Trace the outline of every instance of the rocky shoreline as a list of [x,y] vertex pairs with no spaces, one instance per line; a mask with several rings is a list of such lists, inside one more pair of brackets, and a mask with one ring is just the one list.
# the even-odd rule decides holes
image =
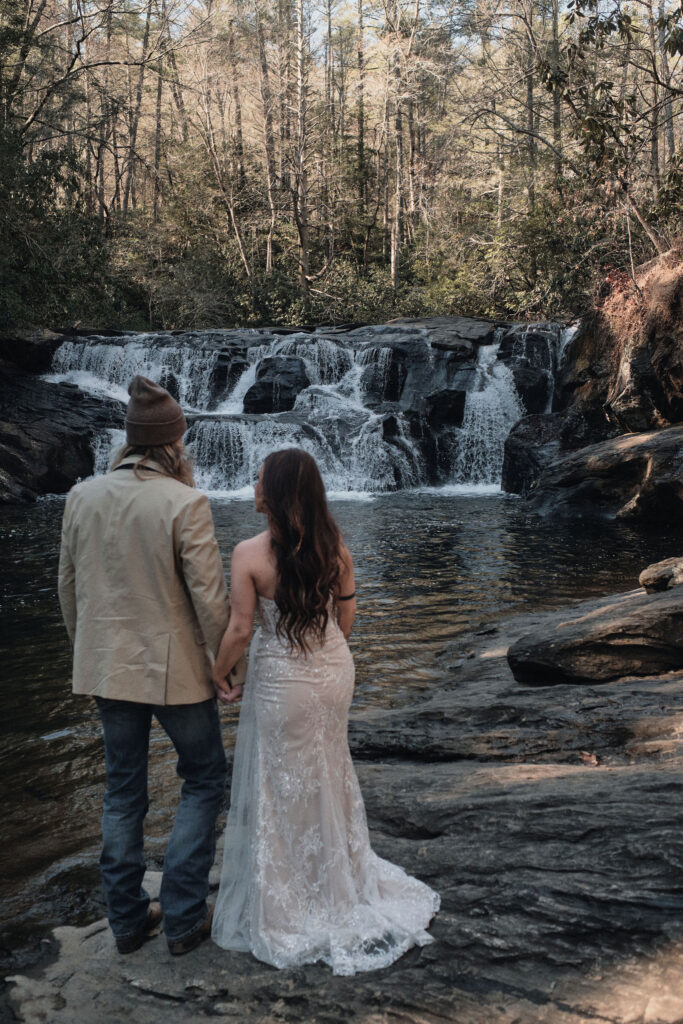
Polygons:
[[[442,893],[443,906],[432,927],[433,945],[411,951],[391,968],[350,978],[333,977],[323,965],[278,972],[244,954],[226,953],[209,943],[178,961],[170,958],[161,935],[127,958],[118,957],[105,922],[54,931],[52,959],[25,974],[8,979],[7,1002],[16,1020],[31,1024],[90,1024],[91,1020],[189,1023],[203,1017],[257,1024],[292,1022],[387,1024],[503,1024],[579,1024],[590,1021],[674,1024],[683,1018],[683,834],[680,828],[680,782],[683,759],[683,586],[676,583],[680,562],[649,574],[668,589],[650,594],[642,590],[577,604],[558,611],[519,615],[467,635],[441,652],[441,682],[427,694],[404,689],[389,710],[368,709],[352,714],[350,737],[377,853],[400,863]],[[658,635],[641,628],[636,675],[621,658],[634,614],[664,621],[655,610],[667,602],[679,612]],[[568,630],[576,658],[583,651],[583,670],[557,678],[565,649],[555,641]],[[595,655],[596,624],[610,622],[611,638]],[[661,666],[662,636],[680,661]],[[517,682],[509,663],[518,675],[535,664],[534,686]],[[545,643],[545,677],[538,675],[538,650]]]

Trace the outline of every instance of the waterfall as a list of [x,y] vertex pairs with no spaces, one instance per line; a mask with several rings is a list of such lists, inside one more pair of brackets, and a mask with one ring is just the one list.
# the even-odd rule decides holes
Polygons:
[[[561,337],[558,325],[506,325],[488,336],[491,343],[478,342],[475,358],[430,341],[428,320],[424,326],[380,325],[349,330],[295,332],[282,336],[265,329],[145,334],[68,339],[56,351],[49,380],[70,382],[92,394],[127,401],[127,384],[138,373],[164,384],[185,408],[189,425],[186,442],[194,460],[197,484],[208,492],[239,495],[252,487],[265,455],[278,448],[298,446],[316,457],[329,492],[364,493],[430,486],[499,486],[505,438],[511,427],[526,411],[514,385],[517,365],[553,375],[560,360],[559,346],[553,347],[551,336]],[[94,438],[95,472],[105,471],[114,448],[124,441],[123,431],[107,430]],[[442,419],[427,419],[432,395],[445,396]],[[263,410],[264,406],[287,411],[245,413],[245,408]],[[466,390],[464,411],[456,396]],[[453,416],[459,408],[463,422]]]
[[455,451],[453,476],[456,483],[497,484],[501,477],[505,441],[511,428],[524,414],[524,409],[515,389],[513,374],[509,366],[497,361],[499,344],[479,348],[476,372],[473,386],[467,395],[462,427],[452,441]]

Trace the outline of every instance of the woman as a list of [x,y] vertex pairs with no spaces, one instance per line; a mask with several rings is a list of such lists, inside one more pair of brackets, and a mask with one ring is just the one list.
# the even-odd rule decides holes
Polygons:
[[276,967],[291,967],[323,959],[338,975],[387,966],[413,945],[432,941],[425,930],[439,905],[439,897],[423,883],[371,852],[364,807],[348,748],[347,722],[355,672],[347,642],[355,612],[353,561],[327,508],[324,487],[314,459],[303,451],[292,449],[270,454],[263,464],[255,491],[256,509],[268,515],[268,529],[235,547],[232,563],[232,616],[215,662],[214,683],[233,701],[241,688],[227,689],[226,674],[244,650],[251,633],[255,607],[262,622],[252,644],[236,747],[221,883],[211,932],[215,942],[223,948],[248,951]]

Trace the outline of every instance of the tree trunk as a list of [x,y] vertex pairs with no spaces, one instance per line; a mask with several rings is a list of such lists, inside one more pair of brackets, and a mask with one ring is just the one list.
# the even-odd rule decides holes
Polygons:
[[308,310],[310,301],[309,274],[309,234],[307,180],[307,149],[308,137],[307,108],[308,94],[307,71],[306,32],[304,17],[303,0],[297,0],[296,13],[297,54],[295,179],[293,201],[295,221],[298,237],[298,278],[299,290],[304,306],[304,312]]
[[[240,188],[244,187],[245,180],[244,149],[241,101],[238,82],[238,68],[234,37],[234,22],[232,18],[229,25],[228,42],[228,56],[231,70],[232,82],[232,93],[235,115],[235,130],[234,145]],[[257,29],[259,44],[259,54],[263,45],[261,25],[257,8],[256,7]],[[262,58],[265,61],[265,46]]]
[[[667,165],[670,166],[675,157],[674,120],[671,91],[670,92],[671,75],[666,48],[664,44],[664,30],[660,29],[658,35],[658,39],[661,67],[661,75],[666,87],[664,102],[665,132],[667,147]],[[660,0],[658,13],[660,19],[666,15],[663,0]]]
[[358,0],[357,9],[358,22],[357,27],[357,63],[358,85],[357,124],[357,165],[358,197],[360,201],[362,211],[365,212],[366,202],[366,178],[364,138],[365,130],[365,80],[364,39],[363,0]]
[[272,272],[272,252],[273,238],[276,222],[276,208],[274,195],[275,185],[275,147],[272,116],[272,96],[270,86],[269,73],[263,28],[258,7],[259,0],[255,2],[255,16],[260,67],[260,78],[261,96],[264,114],[264,141],[266,160],[266,173],[267,193],[270,212],[270,221],[267,239],[266,264],[266,276]]
[[561,189],[561,183],[563,171],[562,146],[561,100],[562,90],[559,81],[560,57],[559,30],[559,0],[552,0],[552,31],[551,64],[553,79],[552,95],[553,99],[553,142],[555,150],[554,165],[555,184],[557,189]]
[[123,201],[123,217],[127,215],[130,199],[134,189],[135,175],[137,137],[141,109],[144,77],[145,65],[148,53],[152,7],[152,0],[148,0],[140,66],[134,106],[132,113],[126,180]]
[[179,116],[183,143],[188,141],[189,135],[186,111],[182,86],[179,75],[175,55],[175,50],[172,40],[167,11],[166,0],[162,0],[162,16],[165,29],[166,43],[171,74],[170,78],[172,95]]
[[158,223],[160,194],[161,135],[162,94],[163,88],[163,67],[160,59],[157,65],[157,85],[155,119],[154,175],[153,190],[153,219],[154,223]]
[[656,199],[661,185],[659,154],[659,88],[657,80],[658,50],[655,34],[655,16],[653,0],[650,0],[648,12],[648,25],[652,66],[653,72],[652,76],[651,93],[652,113],[650,145],[650,158],[653,194]]

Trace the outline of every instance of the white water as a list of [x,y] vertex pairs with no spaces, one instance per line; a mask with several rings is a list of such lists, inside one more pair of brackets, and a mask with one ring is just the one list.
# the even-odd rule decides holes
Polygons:
[[456,483],[494,486],[500,482],[502,470],[505,440],[512,427],[524,414],[524,409],[516,391],[512,372],[508,366],[497,361],[498,345],[480,347],[474,385],[467,395],[462,428],[455,433],[452,442],[455,451],[453,479]]
[[[301,333],[278,337],[253,331],[234,332],[228,340],[242,344],[232,353],[246,365],[237,379],[225,369],[231,353],[225,349],[220,367],[221,346],[212,333],[202,348],[202,334],[177,338],[161,335],[137,335],[116,345],[104,337],[64,342],[56,354],[49,380],[75,383],[84,391],[126,402],[129,379],[139,373],[172,388],[188,413],[201,415],[190,426],[186,440],[194,459],[197,485],[213,494],[238,498],[249,495],[263,458],[274,449],[296,446],[308,451],[319,463],[329,494],[357,497],[394,489],[434,489],[420,444],[413,440],[404,411],[390,402],[385,412],[375,412],[379,396],[388,394],[394,355],[391,345],[381,344],[387,336],[409,337],[424,347],[425,359],[434,360],[426,331],[388,326],[362,328],[335,338]],[[462,428],[443,428],[436,437],[442,493],[499,493],[504,443],[510,428],[524,413],[509,367],[497,360],[499,343],[480,347],[474,382],[467,396]],[[260,360],[274,356],[302,358],[311,384],[298,394],[292,412],[274,415],[243,416],[245,394],[256,381]],[[124,441],[123,431],[104,431],[95,441],[95,472],[106,471],[112,452]],[[547,353],[534,341],[542,366],[551,376],[562,354],[548,339]],[[524,350],[526,331],[515,333],[514,346]],[[372,409],[367,404],[366,381],[373,394]],[[219,380],[234,382],[221,392]],[[561,340],[566,344],[571,336],[565,330]]]

